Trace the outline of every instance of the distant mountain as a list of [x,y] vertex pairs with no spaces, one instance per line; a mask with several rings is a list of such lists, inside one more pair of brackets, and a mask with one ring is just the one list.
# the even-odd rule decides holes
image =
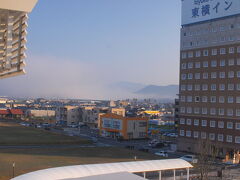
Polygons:
[[136,83],[132,82],[122,81],[123,82],[118,82],[110,84],[109,87],[114,89],[114,90],[118,89],[119,90],[128,91],[126,92],[132,93],[138,91],[140,89],[144,88],[146,85],[140,83]]
[[176,97],[176,94],[178,94],[179,86],[177,85],[160,86],[155,85],[149,85],[135,92],[135,94],[137,94],[147,96],[163,98],[170,98],[172,99]]

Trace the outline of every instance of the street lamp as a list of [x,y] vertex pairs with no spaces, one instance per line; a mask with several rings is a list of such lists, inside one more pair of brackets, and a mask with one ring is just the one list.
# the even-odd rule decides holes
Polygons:
[[13,162],[12,167],[13,172],[12,170],[13,175],[13,179],[15,176],[15,162]]

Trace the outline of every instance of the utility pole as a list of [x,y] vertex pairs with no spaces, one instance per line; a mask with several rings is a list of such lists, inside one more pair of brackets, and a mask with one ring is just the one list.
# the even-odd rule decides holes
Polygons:
[[13,179],[15,176],[15,162],[13,162],[12,167]]

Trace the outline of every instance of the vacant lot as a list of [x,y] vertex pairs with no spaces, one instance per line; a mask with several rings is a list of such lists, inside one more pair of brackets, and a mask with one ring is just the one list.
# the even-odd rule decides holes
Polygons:
[[5,122],[0,122],[0,146],[3,145],[46,145],[67,144],[82,144],[89,143],[89,141],[82,139],[78,137],[71,137],[63,135],[61,135],[47,131],[39,129],[28,127],[21,126],[15,123]]
[[42,169],[70,165],[88,164],[97,163],[117,162],[126,161],[133,161],[135,156],[137,156],[137,160],[141,160],[158,159],[159,157],[146,153],[138,151],[133,151],[125,149],[116,148],[108,147],[99,147],[97,148],[67,148],[35,149],[0,149],[0,179],[4,180],[8,179],[12,177],[12,163],[15,162],[16,166],[15,174],[18,175],[37,170]]

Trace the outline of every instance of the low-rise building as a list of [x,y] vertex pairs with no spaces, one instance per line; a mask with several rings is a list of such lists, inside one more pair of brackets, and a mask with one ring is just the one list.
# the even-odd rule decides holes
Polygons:
[[124,117],[116,114],[108,113],[109,114],[105,114],[100,117],[100,128],[99,126],[100,131],[100,135],[105,137],[109,137],[117,139],[121,139],[121,138],[126,140],[133,139],[140,139],[147,138],[148,124],[148,120],[150,120],[146,117]]
[[29,109],[28,111],[27,109],[27,113],[26,111],[28,117],[35,117],[39,118],[50,117],[55,117],[56,113],[54,110],[41,110],[33,109]]
[[68,124],[66,125],[74,124],[78,124],[80,122],[80,118],[81,108],[78,106],[64,106],[62,107],[58,107],[56,110],[56,119],[59,124]]

